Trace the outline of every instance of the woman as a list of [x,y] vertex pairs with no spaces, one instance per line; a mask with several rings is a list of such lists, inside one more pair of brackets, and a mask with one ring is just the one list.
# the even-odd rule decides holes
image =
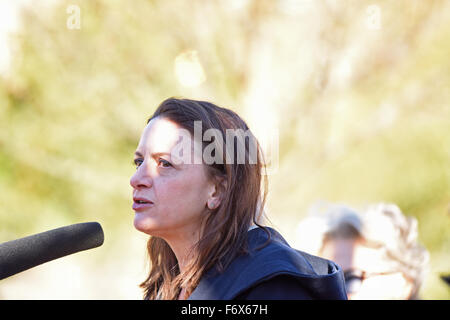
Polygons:
[[[333,260],[341,266],[346,282],[346,289],[349,300],[412,300],[419,299],[419,292],[427,272],[429,260],[429,254],[426,248],[418,242],[418,221],[414,217],[405,215],[397,205],[392,203],[374,203],[361,210],[356,210],[346,205],[322,202],[315,205],[311,208],[309,217],[301,221],[298,226],[298,235],[296,247],[306,249],[305,244],[309,246],[308,251],[313,252],[322,257]],[[308,241],[303,241],[306,236]]]
[[315,298],[336,299],[345,299],[343,276],[338,266],[329,261],[298,252],[290,248],[281,235],[273,229],[260,225],[266,196],[267,184],[260,147],[243,120],[233,111],[219,107],[209,102],[171,98],[162,102],[148,121],[140,139],[135,155],[136,172],[130,180],[133,191],[134,227],[150,236],[147,247],[152,266],[147,279],[141,284],[145,299],[309,299]]

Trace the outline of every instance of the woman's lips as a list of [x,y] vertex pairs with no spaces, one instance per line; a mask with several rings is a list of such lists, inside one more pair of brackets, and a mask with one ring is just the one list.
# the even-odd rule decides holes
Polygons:
[[132,206],[133,210],[138,211],[146,209],[152,207],[154,204],[152,202],[140,203],[136,201],[134,201]]

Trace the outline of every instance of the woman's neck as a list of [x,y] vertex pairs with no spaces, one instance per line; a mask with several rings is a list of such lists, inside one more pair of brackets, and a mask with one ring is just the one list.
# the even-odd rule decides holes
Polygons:
[[186,300],[186,292],[185,288],[182,288],[178,297],[178,300]]
[[163,237],[170,247],[174,253],[177,260],[180,273],[184,272],[191,259],[192,259],[194,254],[193,250],[195,245],[199,240],[200,235],[198,231],[196,230],[191,231],[187,230],[183,230],[183,232],[179,231],[180,232],[170,234]]

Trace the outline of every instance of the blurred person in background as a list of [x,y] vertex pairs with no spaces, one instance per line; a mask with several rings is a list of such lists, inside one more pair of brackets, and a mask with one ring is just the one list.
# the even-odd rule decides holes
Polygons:
[[382,203],[370,205],[361,213],[345,205],[321,203],[313,206],[308,217],[299,223],[297,230],[297,237],[294,247],[313,253],[337,263],[343,270],[349,299],[384,300],[395,300],[418,299],[418,293],[425,276],[429,258],[428,251],[418,243],[417,219],[410,217],[406,217],[395,204],[386,204]]
[[[234,112],[205,101],[171,98],[162,102],[147,122],[135,154],[136,173],[129,179],[133,190],[134,227],[150,236],[147,246],[151,264],[149,275],[141,285],[144,290],[144,299],[252,300],[257,299],[346,299],[345,285],[342,270],[333,262],[299,252],[291,248],[278,232],[262,223],[267,186],[267,176],[263,174],[264,166],[259,145],[250,132],[245,122]],[[228,140],[228,132],[239,129],[248,139],[240,135]],[[207,160],[204,155],[212,152],[215,143],[214,161]],[[205,136],[214,132],[214,140]],[[245,157],[238,161],[240,151]],[[252,144],[255,152],[252,159]]]

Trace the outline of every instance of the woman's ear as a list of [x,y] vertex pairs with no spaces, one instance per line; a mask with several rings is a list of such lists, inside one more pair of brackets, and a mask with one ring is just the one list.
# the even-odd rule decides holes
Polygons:
[[207,204],[206,204],[208,209],[213,210],[217,209],[220,205],[222,201],[226,191],[227,183],[226,179],[222,177],[215,177],[208,196]]

